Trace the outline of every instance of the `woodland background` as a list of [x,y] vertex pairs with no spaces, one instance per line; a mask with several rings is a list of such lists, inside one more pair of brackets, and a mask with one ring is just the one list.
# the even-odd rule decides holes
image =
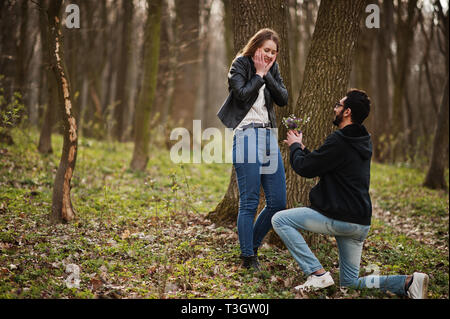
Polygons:
[[[174,142],[169,140],[171,129],[182,126],[192,130],[192,120],[202,120],[202,128],[223,127],[216,115],[227,95],[227,71],[234,56],[253,33],[265,26],[273,28],[282,36],[279,64],[290,93],[289,107],[277,113],[278,123],[284,115],[315,115],[305,139],[314,148],[331,130],[332,105],[352,86],[366,90],[374,105],[366,124],[374,142],[374,151],[371,190],[375,206],[373,231],[365,264],[378,263],[386,273],[420,269],[432,274],[433,298],[448,298],[448,64],[449,32],[448,1],[432,0],[365,1],[293,0],[254,1],[216,0],[124,0],[110,1],[0,0],[0,205],[1,228],[0,291],[3,297],[234,297],[305,298],[285,289],[302,278],[273,234],[262,251],[269,256],[267,278],[245,274],[245,282],[255,284],[244,293],[235,275],[237,250],[234,224],[238,202],[234,174],[230,164],[191,165],[171,163],[168,153]],[[299,178],[286,169],[289,207],[307,203],[307,194],[313,183]],[[313,236],[309,239],[332,268],[337,267],[333,241]],[[82,266],[82,290],[64,287],[65,266],[72,263]],[[366,28],[364,7],[376,3],[380,9],[380,28]],[[80,10],[80,29],[65,27],[66,5],[77,4]],[[335,290],[324,292],[335,298],[382,297],[375,292],[351,293]],[[218,255],[204,248],[220,244],[229,249]],[[158,253],[156,238],[164,238],[164,253]],[[187,236],[179,238],[173,224]],[[73,236],[83,237],[67,245]],[[325,297],[321,292],[306,297]],[[285,162],[287,153],[280,143]]]

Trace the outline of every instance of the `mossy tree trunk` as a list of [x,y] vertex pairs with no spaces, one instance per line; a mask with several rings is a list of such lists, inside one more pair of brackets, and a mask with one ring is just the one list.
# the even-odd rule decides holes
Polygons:
[[161,16],[162,0],[148,0],[148,15],[145,33],[144,52],[144,74],[138,103],[135,114],[135,127],[134,148],[133,157],[130,165],[133,170],[145,170],[148,160],[150,133],[150,117],[152,113],[153,103],[155,96],[157,82],[158,66],[160,47],[160,38]]

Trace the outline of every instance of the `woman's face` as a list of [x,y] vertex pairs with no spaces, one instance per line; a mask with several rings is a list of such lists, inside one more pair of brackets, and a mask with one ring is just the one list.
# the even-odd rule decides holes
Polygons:
[[272,60],[276,59],[277,53],[277,47],[276,43],[272,40],[266,40],[260,48],[263,54],[263,57],[266,64],[268,64],[273,61]]

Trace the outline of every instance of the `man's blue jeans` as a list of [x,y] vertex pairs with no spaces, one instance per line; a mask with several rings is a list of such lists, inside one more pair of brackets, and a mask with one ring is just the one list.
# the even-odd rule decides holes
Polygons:
[[[277,141],[277,135],[273,129],[257,128],[249,128],[244,130],[237,130],[233,138],[233,164],[235,168],[240,198],[239,199],[239,210],[237,223],[238,233],[241,251],[241,256],[250,256],[254,255],[254,250],[259,247],[263,239],[271,228],[271,218],[276,212],[286,208],[286,187],[284,167]],[[259,202],[261,184],[263,188],[266,200],[266,205],[254,222]]]
[[369,231],[370,226],[362,225],[331,219],[310,208],[304,207],[281,211],[275,214],[272,219],[272,224],[276,232],[281,238],[300,267],[307,276],[323,267],[309,248],[303,237],[298,230],[306,230],[312,232],[335,236],[337,243],[339,252],[340,286],[356,288],[377,288],[383,291],[387,290],[398,295],[405,295],[405,290],[404,288],[407,275],[396,275],[388,276],[374,275],[358,278],[359,274],[361,255],[364,241]]

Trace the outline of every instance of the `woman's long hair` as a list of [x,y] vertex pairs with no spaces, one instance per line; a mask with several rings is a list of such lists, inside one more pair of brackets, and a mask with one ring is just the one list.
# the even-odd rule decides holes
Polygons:
[[270,40],[274,41],[277,47],[277,52],[279,52],[280,46],[280,41],[279,36],[277,32],[269,28],[262,28],[252,36],[243,49],[238,52],[235,58],[242,56],[248,56],[253,57],[257,49],[263,45],[265,41]]

